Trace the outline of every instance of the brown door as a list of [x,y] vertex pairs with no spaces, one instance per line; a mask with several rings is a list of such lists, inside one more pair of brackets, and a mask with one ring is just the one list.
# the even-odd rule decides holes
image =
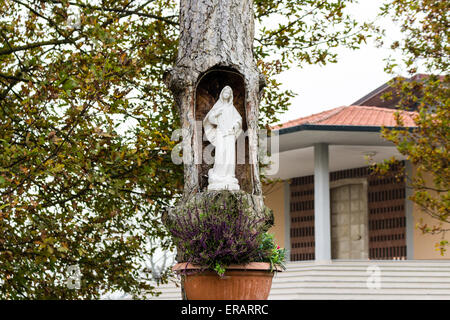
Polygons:
[[348,184],[331,189],[331,219],[332,259],[368,259],[368,238],[367,223],[368,219],[367,212],[367,196],[365,192],[364,184]]

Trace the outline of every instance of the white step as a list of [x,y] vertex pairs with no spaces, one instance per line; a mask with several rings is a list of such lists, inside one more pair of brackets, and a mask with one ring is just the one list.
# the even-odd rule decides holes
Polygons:
[[[299,288],[341,288],[345,289],[360,288],[368,289],[367,286],[366,281],[353,281],[331,282],[316,281],[312,280],[314,281],[309,281],[300,283],[296,282],[286,282],[282,283],[278,282],[274,282],[272,285],[272,289]],[[394,282],[390,282],[382,281],[380,284],[380,288],[385,289],[396,289],[400,288],[407,289],[416,289],[420,290],[425,289],[444,289],[450,292],[450,287],[449,283],[433,282]]]
[[[366,287],[349,286],[347,287],[327,287],[323,286],[321,287],[295,286],[290,287],[286,287],[278,288],[281,292],[288,294],[292,294],[297,293],[301,294],[310,293],[335,294],[344,294],[348,293],[357,294],[397,294],[401,295],[416,294],[421,293],[419,294],[434,295],[434,294],[441,295],[448,295],[450,299],[450,288],[431,289],[427,288],[421,288],[419,293],[418,288],[384,288],[383,286],[379,289],[369,289]],[[271,294],[275,293],[276,288],[272,288]]]
[[[431,271],[435,270],[446,271],[450,271],[450,266],[411,266],[402,264],[395,266],[390,265],[390,266],[383,265],[379,264],[371,264],[354,266],[348,265],[335,265],[331,265],[297,266],[292,266],[288,265],[288,271],[313,270],[325,270],[323,269],[332,270],[364,270],[369,266],[373,267],[375,266],[381,269],[394,271],[397,270],[406,270]],[[281,275],[283,272],[280,272]]]
[[[273,282],[273,286],[280,284],[289,283],[287,284],[297,283],[301,284],[306,283],[337,283],[335,284],[344,283],[366,283],[367,279],[367,276],[361,277],[327,277],[289,277],[274,279]],[[423,277],[419,278],[415,277],[386,277],[382,276],[382,283],[390,283],[394,284],[398,283],[403,284],[411,284],[413,283],[426,285],[439,283],[446,286],[450,286],[450,277],[437,277],[433,278],[429,277]]]

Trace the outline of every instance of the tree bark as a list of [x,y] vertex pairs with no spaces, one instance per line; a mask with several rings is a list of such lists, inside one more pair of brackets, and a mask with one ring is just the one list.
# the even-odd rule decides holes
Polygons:
[[[179,208],[199,199],[214,199],[216,192],[206,192],[207,182],[207,173],[210,166],[202,161],[203,150],[206,143],[202,138],[203,132],[195,129],[217,100],[221,91],[226,84],[233,88],[233,104],[241,115],[243,120],[243,127],[248,137],[245,143],[245,164],[237,163],[236,174],[241,190],[236,196],[248,197],[255,216],[263,217],[267,224],[267,229],[273,222],[273,213],[264,206],[259,175],[258,154],[258,122],[260,93],[265,84],[265,80],[258,70],[253,55],[254,25],[253,0],[180,0],[180,36],[177,59],[174,67],[165,74],[165,80],[172,92],[180,112],[181,125],[183,130],[183,142],[187,148],[183,148],[183,158],[192,160],[184,162],[184,191],[183,200],[176,206]],[[167,222],[177,218],[177,207],[166,211],[164,218]],[[186,299],[184,287],[182,283],[182,299]],[[184,258],[177,256],[178,260]]]
[[[237,173],[237,177],[244,190],[254,195],[262,195],[261,185],[259,177],[258,154],[258,120],[260,92],[265,83],[264,78],[257,69],[253,54],[254,26],[253,0],[180,0],[180,35],[178,55],[174,68],[166,73],[166,82],[173,93],[181,116],[181,125],[185,131],[183,139],[190,148],[183,150],[192,161],[184,163],[185,177],[184,196],[189,197],[198,192],[202,192],[205,188],[202,178],[208,168],[201,165],[202,147],[202,137],[197,136],[202,132],[196,132],[195,127],[200,115],[209,110],[217,98],[218,87],[227,84],[231,84],[236,97],[234,105],[242,105],[241,112],[248,132],[247,153],[248,163]],[[213,82],[201,83],[201,78],[210,72],[214,72]],[[238,74],[243,80],[239,86],[238,77],[230,75],[230,73]]]

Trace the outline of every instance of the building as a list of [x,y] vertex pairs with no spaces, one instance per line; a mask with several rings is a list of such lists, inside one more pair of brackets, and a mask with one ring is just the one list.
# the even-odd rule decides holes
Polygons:
[[[290,261],[303,261],[307,260],[324,261],[335,259],[394,260],[450,259],[450,252],[443,256],[434,248],[441,236],[424,235],[415,225],[422,220],[430,225],[438,224],[407,199],[411,192],[403,180],[396,177],[403,167],[405,175],[414,176],[416,168],[399,153],[394,145],[381,137],[381,127],[396,127],[394,101],[389,105],[380,98],[389,88],[389,84],[384,84],[350,106],[340,107],[291,121],[274,128],[279,135],[279,152],[276,157],[279,171],[270,178],[281,179],[279,183],[265,187],[265,203],[274,210],[275,224],[271,231],[280,245],[288,249]],[[370,163],[382,161],[393,157],[399,160],[399,170],[387,176],[376,176],[371,174]],[[405,127],[414,127],[414,112],[402,111]]]

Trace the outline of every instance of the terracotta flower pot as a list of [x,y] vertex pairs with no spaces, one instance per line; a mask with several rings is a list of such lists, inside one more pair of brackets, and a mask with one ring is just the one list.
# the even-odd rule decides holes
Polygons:
[[[224,277],[220,277],[215,271],[209,270],[201,272],[193,272],[201,268],[187,263],[179,263],[173,267],[173,271],[178,272],[186,270],[188,274],[184,275],[184,286],[186,294],[188,300],[267,300],[272,284],[273,272],[270,271],[270,263],[253,262],[245,265],[232,265],[227,267]],[[278,267],[276,271],[282,271]]]

